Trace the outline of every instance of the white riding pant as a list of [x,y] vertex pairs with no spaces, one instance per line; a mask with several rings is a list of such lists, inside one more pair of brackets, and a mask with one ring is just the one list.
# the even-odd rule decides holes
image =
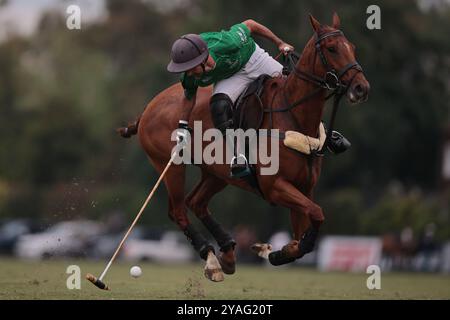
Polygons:
[[251,82],[258,78],[260,75],[265,74],[272,76],[281,75],[283,67],[280,63],[273,58],[264,50],[256,44],[256,49],[245,66],[235,74],[229,78],[217,82],[213,88],[213,94],[222,93],[227,94],[234,103]]

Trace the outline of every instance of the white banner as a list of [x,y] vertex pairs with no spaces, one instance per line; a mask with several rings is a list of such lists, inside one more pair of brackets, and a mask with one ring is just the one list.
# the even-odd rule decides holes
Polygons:
[[321,271],[329,271],[333,270],[359,272],[366,272],[366,268],[370,265],[379,265],[380,263],[382,250],[382,244],[381,239],[374,237],[360,237],[338,236],[326,236],[320,243],[318,255],[318,266]]

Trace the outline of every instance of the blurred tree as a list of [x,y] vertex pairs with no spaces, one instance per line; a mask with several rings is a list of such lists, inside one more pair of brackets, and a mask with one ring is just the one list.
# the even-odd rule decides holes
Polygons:
[[433,224],[437,225],[436,235],[441,240],[445,240],[450,238],[450,222],[448,214],[440,210],[436,202],[425,198],[419,189],[413,190],[406,193],[398,189],[398,187],[393,187],[383,196],[378,203],[368,210],[361,218],[362,223],[360,232],[377,235],[389,232],[398,234],[406,227],[410,227],[416,236],[422,234],[428,224]]

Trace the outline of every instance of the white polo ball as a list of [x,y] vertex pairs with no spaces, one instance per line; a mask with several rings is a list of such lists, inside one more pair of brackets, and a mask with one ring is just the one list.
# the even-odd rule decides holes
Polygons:
[[140,267],[138,266],[133,266],[130,270],[130,275],[135,278],[137,278],[141,276],[142,275],[142,271]]

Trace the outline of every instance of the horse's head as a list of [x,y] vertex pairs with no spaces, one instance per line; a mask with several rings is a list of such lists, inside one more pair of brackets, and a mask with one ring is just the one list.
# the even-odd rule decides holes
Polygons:
[[340,25],[340,20],[337,14],[333,13],[333,26],[322,25],[310,14],[310,21],[315,33],[306,46],[304,50],[310,52],[312,59],[313,69],[308,71],[323,81],[323,86],[329,89],[335,89],[344,91],[349,102],[353,104],[363,102],[367,100],[370,87],[369,83],[363,74],[361,66],[356,62],[355,53],[355,47],[344,35],[339,29]]

